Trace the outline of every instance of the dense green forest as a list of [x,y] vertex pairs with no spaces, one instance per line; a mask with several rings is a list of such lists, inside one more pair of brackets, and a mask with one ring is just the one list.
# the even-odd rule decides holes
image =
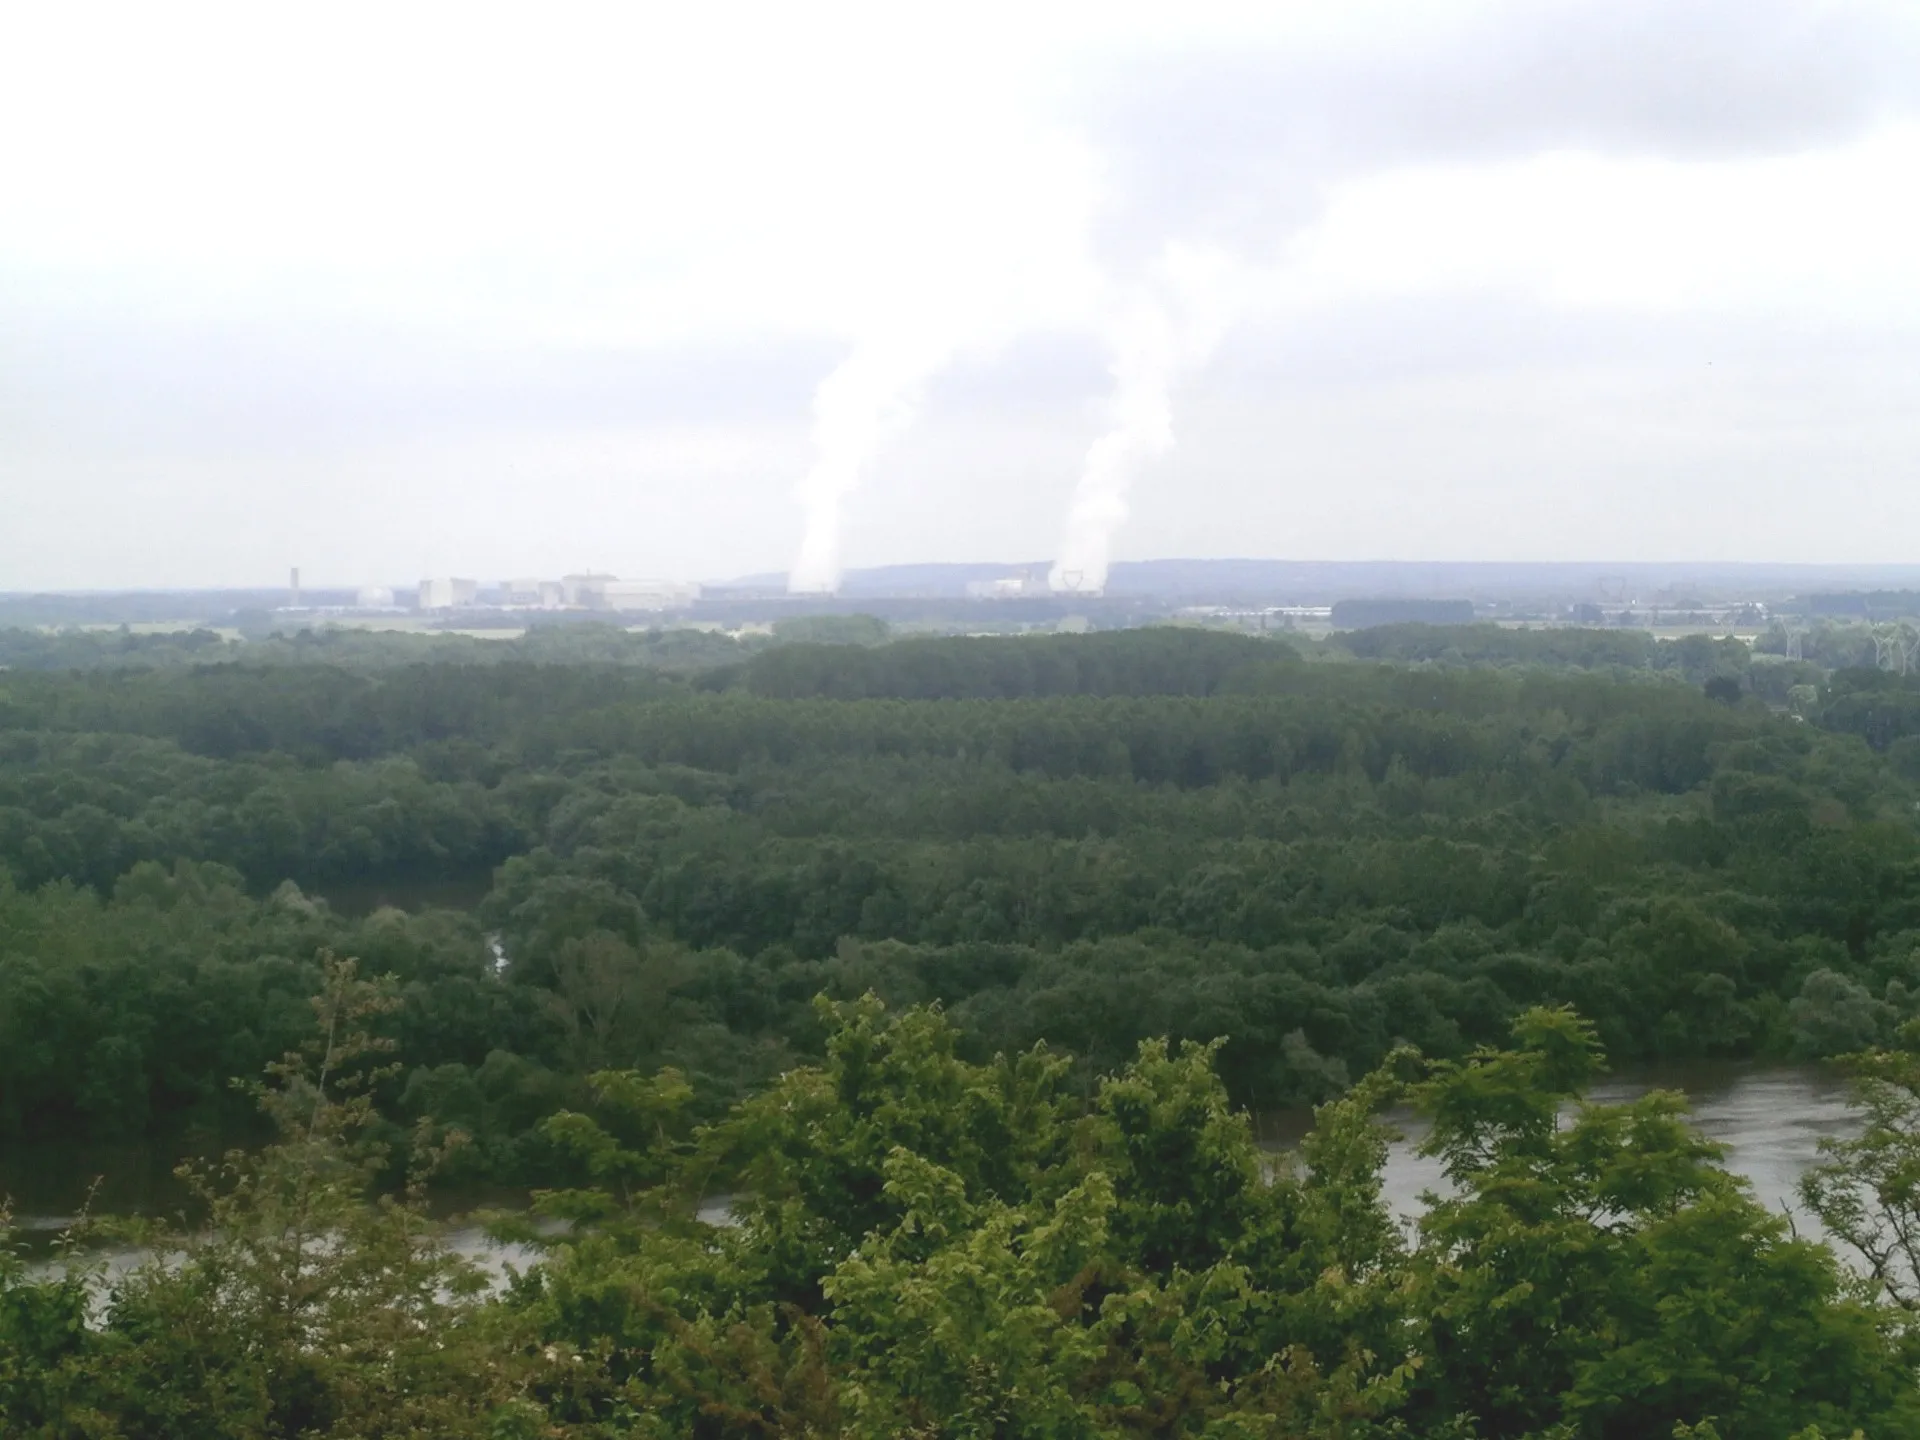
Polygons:
[[[633,631],[607,621],[539,625],[522,634],[503,632],[498,638],[455,632],[406,633],[342,627],[304,628],[285,633],[271,628],[271,617],[263,617],[263,626],[244,638],[204,628],[136,632],[129,627],[85,630],[0,629],[0,669],[35,670],[143,669],[228,663],[258,665],[323,664],[368,667],[427,662],[484,664],[507,660],[644,665],[663,670],[688,671],[732,663],[765,647],[772,637],[736,636],[701,630]],[[785,622],[782,631],[795,630],[794,622]]]
[[[24,1435],[1098,1434],[1540,1436],[1915,1434],[1920,1422],[1897,1276],[1859,1295],[1830,1255],[1758,1210],[1663,1097],[1556,1122],[1599,1058],[1818,1057],[1914,1043],[1920,990],[1920,679],[1759,659],[1740,642],[1407,625],[1301,643],[1179,628],[995,639],[734,640],[586,628],[513,642],[323,634],[257,642],[102,634],[14,640],[0,683],[0,1140],[260,1140],[257,1075],[284,1138],[203,1183],[211,1227],[169,1240],[189,1257],[118,1283],[103,1320],[82,1270],[50,1279],[0,1261],[1,1416]],[[522,1184],[572,1221],[542,1269],[488,1301],[428,1247],[419,1185]],[[1382,1141],[1367,1114],[1396,1095],[1424,1110],[1456,1191],[1405,1241],[1378,1204]],[[1328,1103],[1295,1176],[1268,1177],[1245,1112]],[[281,1062],[310,1041],[315,1003],[363,1026],[364,1085]],[[1820,1193],[1830,1228],[1870,1254],[1876,1233],[1844,1169]],[[1912,1118],[1890,1100],[1866,1171],[1889,1164]],[[705,1224],[693,1206],[732,1189],[738,1225]],[[459,909],[415,903],[453,884],[477,896]]]
[[[1757,698],[1739,643],[1677,644],[1656,668],[1623,667],[1617,636],[1412,628],[1351,636],[1331,658],[1277,642],[1178,629],[1019,639],[910,639],[876,647],[792,643],[686,675],[628,661],[352,662],[365,640],[306,662],[8,672],[0,681],[0,1134],[113,1135],[224,1119],[229,1083],[282,1053],[328,947],[400,979],[401,1078],[386,1097],[395,1122],[435,1115],[479,1135],[465,1165],[522,1178],[532,1124],[602,1066],[677,1064],[719,1105],[819,1050],[812,995],[943,1003],[975,1058],[1047,1040],[1110,1070],[1147,1037],[1225,1041],[1218,1066],[1237,1103],[1264,1109],[1325,1099],[1403,1042],[1440,1057],[1497,1040],[1526,1005],[1572,1003],[1618,1059],[1834,1053],[1882,1038],[1920,1007],[1919,686],[1876,672],[1838,672],[1805,719]],[[355,911],[322,898],[465,876],[489,888],[475,910]]]
[[[1577,1103],[1603,1058],[1589,1028],[1565,1010],[1521,1014],[1505,1047],[1433,1064],[1403,1050],[1320,1114],[1298,1156],[1275,1167],[1220,1083],[1210,1047],[1149,1042],[1090,1089],[1047,1047],[970,1063],[950,1020],[926,1008],[890,1016],[877,1000],[819,1005],[824,1054],[704,1127],[691,1123],[692,1089],[675,1070],[596,1072],[582,1109],[550,1116],[541,1130],[582,1180],[536,1197],[544,1230],[504,1221],[542,1254],[500,1286],[438,1242],[415,1190],[373,1206],[364,1197],[383,1164],[372,1092],[393,1044],[378,1031],[397,997],[330,961],[316,1005],[316,1036],[274,1068],[259,1094],[279,1140],[197,1173],[207,1222],[192,1230],[137,1232],[157,1253],[115,1277],[81,1259],[36,1275],[0,1248],[0,1425],[21,1440],[270,1440],[399,1436],[475,1440],[610,1440],[614,1437],[1086,1437],[1293,1437],[1297,1440],[1794,1440],[1915,1434],[1920,1419],[1912,1269],[1893,1266],[1869,1287],[1753,1201],[1685,1122],[1681,1097],[1657,1093],[1620,1107]],[[1808,1180],[1808,1201],[1873,1254],[1920,1218],[1893,1178],[1919,1160],[1910,1126],[1920,1055],[1896,1050],[1864,1062],[1863,1095],[1882,1120]],[[1386,1133],[1371,1116],[1395,1098],[1413,1105],[1451,1188],[1406,1235],[1380,1201]],[[738,1187],[724,1224],[699,1206],[716,1186]]]
[[[1169,627],[1083,636],[906,640],[875,646],[790,643],[687,671],[622,660],[405,659],[418,645],[313,639],[308,662],[72,667],[0,674],[0,1135],[123,1135],[225,1124],[242,1112],[228,1086],[284,1051],[329,948],[400,982],[399,1065],[381,1100],[394,1125],[427,1117],[468,1130],[467,1174],[531,1180],[544,1162],[535,1125],[603,1066],[679,1065],[712,1108],[748,1093],[822,1045],[813,996],[943,1004],[974,1059],[1047,1041],[1080,1056],[1083,1077],[1122,1065],[1144,1037],[1224,1041],[1218,1068],[1236,1103],[1261,1109],[1325,1100],[1404,1042],[1441,1057],[1496,1041],[1527,1006],[1572,1004],[1617,1058],[1832,1054],[1883,1038],[1920,1008],[1919,684],[1876,672],[1836,672],[1802,716],[1766,702],[1745,645],[1680,641],[1637,666],[1612,634],[1395,627],[1317,647]],[[473,909],[372,910],[353,901],[464,877],[485,897]],[[642,639],[588,631],[566,645]]]

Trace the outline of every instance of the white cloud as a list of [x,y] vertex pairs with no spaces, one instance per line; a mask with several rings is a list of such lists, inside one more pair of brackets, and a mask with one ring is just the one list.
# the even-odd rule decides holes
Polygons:
[[1901,124],[1836,149],[1722,163],[1621,159],[1562,152],[1494,166],[1406,169],[1350,182],[1331,193],[1323,218],[1291,247],[1287,290],[1324,300],[1368,294],[1515,286],[1573,305],[1667,310],[1701,308],[1843,316],[1851,320],[1920,319],[1920,188],[1892,183],[1895,176],[1920,173],[1920,129]]
[[[1436,493],[1493,494],[1540,434],[1676,488],[1760,549],[1854,544],[1851,519],[1822,515],[1786,529],[1713,502],[1756,464],[1753,436],[1788,401],[1797,474],[1830,460],[1858,488],[1907,486],[1920,438],[1893,399],[1867,420],[1844,397],[1904,386],[1920,351],[1920,173],[1910,5],[1774,0],[1471,0],[1467,3],[1138,3],[554,5],[343,4],[311,9],[183,3],[13,6],[0,21],[0,499],[0,586],[272,579],[298,546],[311,574],[404,580],[424,526],[474,559],[446,567],[531,569],[607,536],[635,564],[689,575],[781,567],[798,535],[808,393],[859,344],[911,354],[900,396],[927,395],[917,431],[879,448],[847,531],[851,563],[977,553],[1004,512],[1003,556],[1047,555],[1104,396],[1086,350],[1137,288],[1116,254],[1235,253],[1220,305],[1255,315],[1253,335],[1339,336],[1341,319],[1486,330],[1472,356],[1426,336],[1434,373],[1411,382],[1362,339],[1261,372],[1228,355],[1173,396],[1179,445],[1142,478],[1122,554],[1347,544],[1411,468],[1429,466]],[[1633,422],[1678,383],[1661,346],[1697,333],[1750,346],[1746,364],[1679,434]],[[1567,316],[1607,318],[1606,382],[1543,342]],[[1566,511],[1525,501],[1501,510],[1501,532],[1552,555]],[[1464,554],[1485,536],[1439,501],[1405,543]],[[1271,500],[1279,476],[1339,474],[1338,488]],[[1799,369],[1768,336],[1820,337],[1817,372]],[[1032,336],[1066,337],[1073,356],[1022,370]]]

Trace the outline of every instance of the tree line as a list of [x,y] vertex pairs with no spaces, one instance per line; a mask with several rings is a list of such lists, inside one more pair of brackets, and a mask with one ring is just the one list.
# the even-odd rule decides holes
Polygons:
[[[1865,1283],[1752,1199],[1666,1091],[1614,1106],[1581,1099],[1604,1057],[1590,1029],[1564,1009],[1523,1011],[1502,1044],[1442,1062],[1403,1048],[1328,1106],[1294,1157],[1266,1155],[1216,1072],[1212,1047],[1149,1041],[1088,1087],[1050,1046],[970,1061],[953,1023],[929,1008],[890,1014],[876,999],[820,1006],[821,1056],[700,1125],[687,1079],[673,1069],[597,1071],[581,1103],[542,1122],[554,1172],[530,1219],[500,1219],[495,1232],[537,1249],[499,1285],[445,1245],[419,1184],[461,1137],[422,1150],[401,1198],[366,1199],[387,1164],[373,1095],[393,1053],[379,1026],[399,1002],[346,961],[324,965],[312,1037],[273,1065],[259,1094],[275,1143],[187,1173],[205,1200],[204,1225],[133,1232],[156,1253],[111,1280],[79,1251],[37,1274],[0,1246],[0,1421],[10,1436],[244,1440],[391,1435],[556,1440],[619,1436],[1302,1437],[1306,1440],[1819,1440],[1920,1429],[1913,1277],[1894,1240],[1920,1217],[1896,1177],[1915,1161],[1916,1036],[1860,1062],[1870,1127],[1809,1180],[1804,1196],[1870,1267]],[[1419,1115],[1446,1184],[1409,1232],[1382,1202],[1383,1108],[1398,1100]],[[734,1196],[724,1217],[702,1202],[720,1189]]]
[[[278,1055],[322,949],[356,954],[400,984],[396,1064],[378,1095],[387,1124],[456,1123],[471,1137],[456,1172],[526,1181],[548,1162],[538,1125],[602,1067],[678,1065],[712,1112],[821,1050],[814,995],[944,1005],[973,1059],[1050,1040],[1074,1050],[1081,1080],[1122,1065],[1144,1038],[1224,1042],[1215,1063],[1235,1102],[1264,1109],[1326,1100],[1405,1042],[1444,1058],[1497,1042],[1529,1006],[1575,1005],[1617,1059],[1814,1056],[1885,1040],[1920,1007],[1920,838],[1905,716],[1920,686],[1859,671],[1832,675],[1804,718],[1743,689],[1710,697],[1698,670],[1337,657],[1273,640],[1164,628],[1077,637],[785,644],[687,676],[624,663],[245,664],[6,673],[0,686],[0,1133],[126,1135],[232,1122],[230,1082]],[[455,879],[485,893],[475,909],[361,912],[352,897]]]

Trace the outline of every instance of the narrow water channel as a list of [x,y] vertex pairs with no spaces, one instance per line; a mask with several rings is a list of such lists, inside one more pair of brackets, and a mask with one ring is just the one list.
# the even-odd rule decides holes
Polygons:
[[[1657,1089],[1675,1089],[1687,1095],[1694,1124],[1709,1138],[1726,1146],[1725,1165],[1751,1183],[1756,1200],[1776,1213],[1790,1209],[1806,1229],[1796,1193],[1799,1179],[1819,1158],[1819,1142],[1825,1137],[1844,1138],[1856,1132],[1857,1120],[1849,1106],[1847,1082],[1834,1071],[1813,1067],[1765,1066],[1730,1062],[1635,1068],[1605,1078],[1588,1093],[1593,1102],[1618,1103]],[[1415,1153],[1423,1130],[1411,1114],[1395,1113],[1386,1117],[1405,1137],[1391,1145],[1384,1175],[1384,1193],[1395,1213],[1406,1219],[1418,1215],[1422,1193],[1445,1188],[1438,1163]],[[1292,1148],[1305,1133],[1311,1118],[1303,1113],[1261,1117],[1263,1143],[1276,1150]]]
[[[1694,1122],[1706,1136],[1727,1146],[1727,1167],[1751,1181],[1756,1199],[1773,1211],[1792,1210],[1805,1232],[1811,1228],[1799,1210],[1796,1186],[1801,1175],[1818,1160],[1820,1139],[1850,1135],[1856,1125],[1843,1079],[1829,1070],[1806,1067],[1702,1064],[1633,1070],[1605,1079],[1590,1092],[1592,1100],[1615,1103],[1660,1087],[1681,1090],[1690,1100]],[[80,1209],[98,1179],[93,1205],[99,1213],[176,1213],[188,1198],[171,1173],[173,1157],[148,1147],[34,1146],[0,1146],[0,1198],[11,1197],[14,1220],[33,1250],[51,1239],[54,1230]],[[1387,1117],[1407,1134],[1390,1148],[1384,1188],[1393,1210],[1405,1219],[1418,1214],[1422,1192],[1443,1187],[1438,1165],[1415,1154],[1419,1134],[1410,1116]],[[1262,1140],[1274,1150],[1296,1145],[1311,1121],[1306,1114],[1261,1116]],[[461,1213],[483,1204],[512,1203],[510,1194],[441,1196],[444,1213]],[[482,1257],[487,1245],[478,1230],[462,1229],[451,1235],[455,1248]],[[503,1257],[524,1264],[529,1255]]]

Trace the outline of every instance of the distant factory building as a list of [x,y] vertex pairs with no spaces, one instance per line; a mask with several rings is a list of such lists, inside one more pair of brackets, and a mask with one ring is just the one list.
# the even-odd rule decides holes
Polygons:
[[1045,568],[1035,567],[1012,575],[968,581],[965,586],[966,596],[971,599],[1006,599],[1048,595],[1050,591]]
[[606,574],[574,574],[562,577],[561,581],[563,604],[571,608],[603,608],[606,585],[617,582],[617,577]]
[[504,603],[510,606],[524,608],[559,609],[566,603],[565,588],[562,582],[529,578],[516,578],[506,582],[504,589]]
[[469,607],[474,604],[478,593],[477,581],[470,579],[450,578],[422,579],[418,593],[418,608],[425,610],[439,610]]
[[638,580],[628,581],[608,580],[601,589],[601,603],[605,608],[616,611],[664,611],[685,607],[699,598],[701,588],[696,584],[659,580]]
[[365,586],[358,590],[356,596],[356,608],[371,610],[390,609],[395,607],[395,595],[391,588],[383,586]]

